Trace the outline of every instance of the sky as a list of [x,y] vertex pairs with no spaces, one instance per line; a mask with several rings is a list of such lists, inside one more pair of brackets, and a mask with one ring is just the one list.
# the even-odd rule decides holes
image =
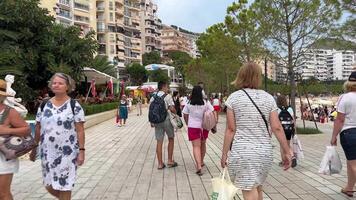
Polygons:
[[176,25],[183,28],[194,32],[201,33],[205,31],[208,27],[219,22],[223,22],[226,14],[226,10],[229,5],[231,5],[234,0],[153,0],[158,6],[158,17],[161,19],[163,24],[170,25]]

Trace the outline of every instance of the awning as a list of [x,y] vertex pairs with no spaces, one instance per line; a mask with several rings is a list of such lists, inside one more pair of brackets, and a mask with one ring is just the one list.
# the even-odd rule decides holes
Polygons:
[[86,67],[84,67],[83,73],[85,74],[83,75],[87,77],[87,81],[89,82],[93,79],[95,79],[96,84],[104,84],[110,80],[111,77],[113,81],[114,82],[118,80],[116,78],[104,73],[99,71],[92,68]]

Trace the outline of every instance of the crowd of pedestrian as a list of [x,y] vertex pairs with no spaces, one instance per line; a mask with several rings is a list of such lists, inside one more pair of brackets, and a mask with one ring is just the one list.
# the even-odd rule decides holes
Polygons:
[[[237,89],[227,98],[215,93],[209,100],[201,82],[193,88],[189,95],[181,95],[177,92],[170,93],[168,82],[158,81],[158,90],[152,94],[148,115],[149,121],[154,130],[156,142],[157,169],[172,168],[180,165],[174,159],[175,130],[183,127],[176,124],[182,117],[186,125],[188,140],[191,142],[195,164],[195,172],[199,177],[204,174],[204,159],[207,149],[207,142],[210,133],[216,133],[220,110],[226,110],[226,125],[221,158],[221,168],[228,168],[232,183],[241,190],[245,200],[256,200],[263,199],[263,185],[272,167],[273,154],[272,135],[275,136],[280,145],[281,167],[286,170],[297,165],[297,161],[291,146],[291,141],[296,134],[296,129],[295,111],[288,105],[286,96],[280,95],[274,97],[260,88],[261,80],[261,67],[251,61],[241,67],[234,82]],[[75,185],[78,166],[84,165],[85,157],[84,111],[79,102],[67,96],[75,87],[74,82],[69,75],[62,73],[55,73],[47,84],[55,96],[41,100],[36,114],[35,142],[39,147],[43,179],[43,183],[50,194],[61,200],[71,199],[71,192]],[[356,179],[356,72],[352,72],[348,80],[344,83],[345,94],[341,95],[336,107],[319,107],[312,109],[306,107],[302,109],[302,117],[309,120],[311,117],[323,123],[329,120],[334,121],[334,128],[330,143],[333,146],[337,145],[337,136],[340,135],[340,142],[347,159],[347,185],[340,191],[349,197],[353,196]],[[4,135],[14,135],[22,137],[30,134],[30,128],[15,110],[2,103],[7,98],[5,81],[0,80],[0,138]],[[11,190],[12,175],[17,172],[19,167],[18,159],[7,160],[0,150],[0,199],[12,199]],[[123,95],[117,108],[118,126],[125,126],[132,104],[133,98]],[[168,140],[168,158],[165,162],[163,155],[164,138],[167,134]],[[139,96],[136,102],[138,116],[142,115],[142,100]],[[30,153],[30,160],[35,161],[38,154],[36,147]],[[211,128],[206,128],[208,123]]]

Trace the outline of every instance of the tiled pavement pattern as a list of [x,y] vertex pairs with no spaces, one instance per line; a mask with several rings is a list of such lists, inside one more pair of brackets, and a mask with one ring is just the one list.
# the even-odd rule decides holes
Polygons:
[[[211,178],[220,175],[220,158],[223,139],[223,131],[225,127],[225,119],[221,115],[217,134],[209,136],[207,154],[205,160],[206,166],[203,170],[204,174],[201,178],[195,174],[195,170],[191,145],[187,138],[186,130],[180,130],[177,134],[174,153],[175,159],[180,165],[175,168],[167,168],[163,170],[156,170],[154,130],[149,125],[146,115],[138,117],[134,113],[129,115],[128,125],[124,127],[114,127],[114,120],[108,121],[86,130],[86,163],[79,171],[77,183],[73,192],[73,199],[132,199],[173,200],[208,199],[211,192]],[[265,199],[271,199],[275,200],[288,199],[320,200],[335,199],[342,200],[348,197],[341,195],[339,191],[346,181],[345,170],[339,175],[329,176],[317,174],[318,167],[331,134],[320,135],[300,136],[305,152],[305,158],[299,166],[286,172],[281,169],[278,165],[279,160],[278,145],[275,146],[275,156],[273,168],[264,187]],[[39,159],[34,163],[23,159],[20,164],[20,172],[15,175],[12,187],[15,200],[53,199],[45,190],[42,184]],[[344,154],[339,148],[340,154],[345,164]],[[168,154],[165,147],[165,160]],[[167,139],[164,144],[167,145]]]

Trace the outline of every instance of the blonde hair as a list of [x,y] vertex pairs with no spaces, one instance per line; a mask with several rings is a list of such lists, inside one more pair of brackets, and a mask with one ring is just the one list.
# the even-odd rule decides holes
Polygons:
[[52,91],[52,86],[54,78],[57,77],[58,77],[65,80],[66,84],[68,88],[67,93],[68,93],[72,92],[75,88],[75,81],[68,75],[64,73],[55,73],[51,78],[49,82],[48,86]]
[[356,91],[356,81],[346,81],[343,86],[345,92],[349,92]]
[[233,83],[238,89],[246,88],[257,89],[260,87],[262,78],[261,76],[262,72],[261,67],[257,64],[253,62],[247,62],[240,68],[237,74],[237,76]]

